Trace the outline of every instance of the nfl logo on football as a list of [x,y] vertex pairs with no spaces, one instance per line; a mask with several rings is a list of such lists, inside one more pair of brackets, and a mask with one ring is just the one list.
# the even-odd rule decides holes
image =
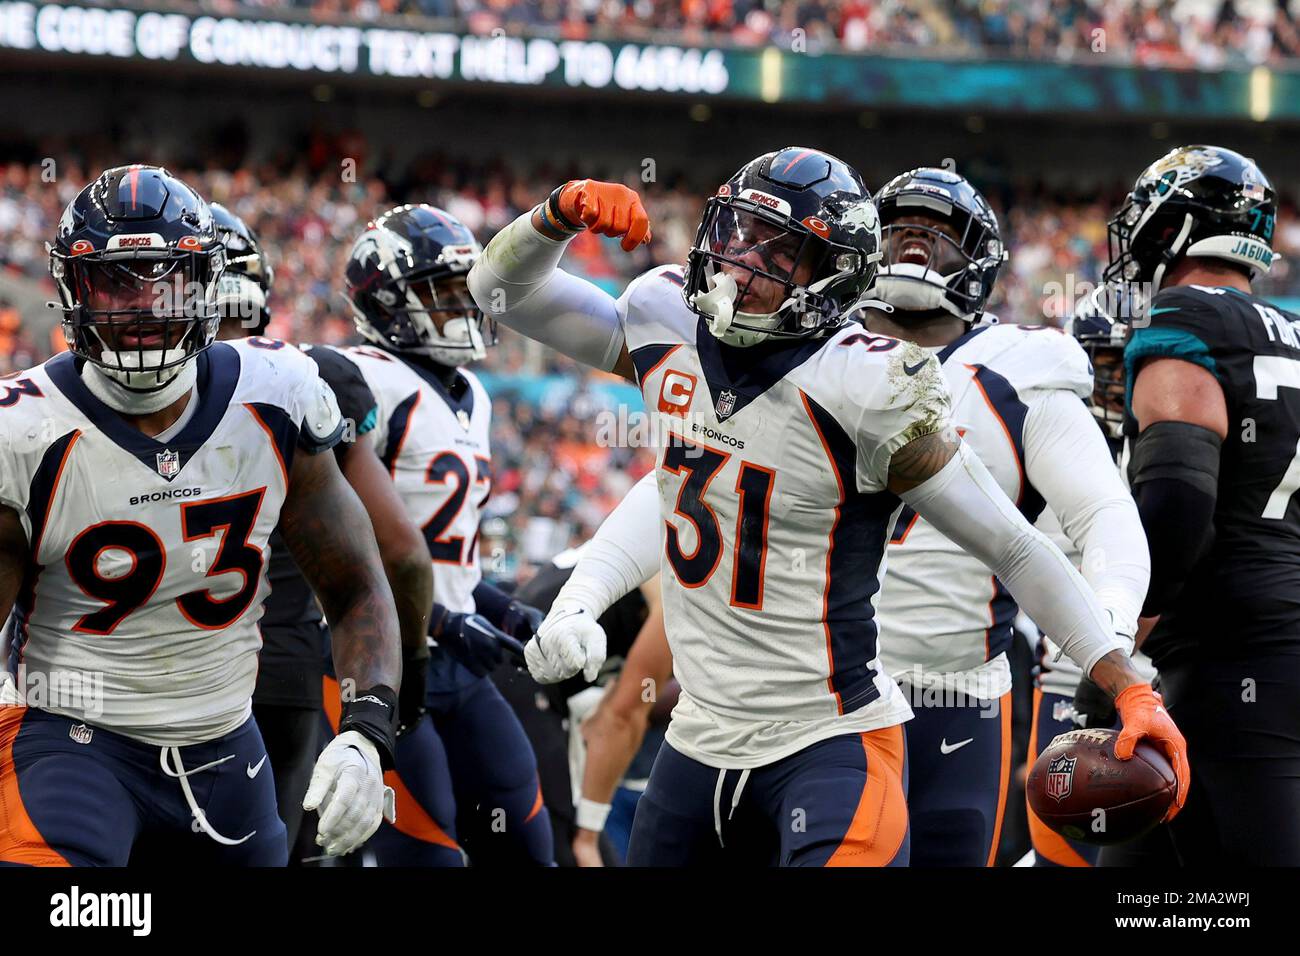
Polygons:
[[172,450],[165,450],[165,451],[157,453],[156,458],[157,470],[160,476],[170,479],[176,476],[180,470],[179,459],[179,453]]
[[1052,760],[1049,764],[1046,782],[1046,794],[1059,802],[1071,794],[1073,776],[1077,758],[1072,755],[1065,755]]

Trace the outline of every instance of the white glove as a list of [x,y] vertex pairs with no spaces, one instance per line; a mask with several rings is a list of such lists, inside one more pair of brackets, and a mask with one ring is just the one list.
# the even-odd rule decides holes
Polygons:
[[534,637],[525,645],[525,658],[531,675],[538,683],[549,684],[565,680],[581,670],[587,682],[594,681],[605,661],[607,641],[605,633],[589,610],[574,602],[561,601],[553,606]]
[[323,846],[327,855],[338,856],[351,852],[365,842],[378,828],[383,818],[395,823],[395,794],[392,788],[385,786],[377,750],[372,742],[356,731],[347,731],[336,736],[322,752],[315,765],[303,806],[304,810],[319,810],[317,844]]

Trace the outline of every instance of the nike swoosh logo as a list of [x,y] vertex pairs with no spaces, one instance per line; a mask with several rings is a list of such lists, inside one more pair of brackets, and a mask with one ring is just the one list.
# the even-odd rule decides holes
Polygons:
[[247,766],[246,773],[248,778],[252,779],[256,777],[260,771],[267,758],[267,754],[263,756],[256,765],[248,764]]
[[941,740],[940,750],[942,754],[946,755],[958,750],[972,742],[974,738],[969,738],[951,745],[947,744],[946,738]]
[[905,363],[903,364],[903,368],[907,375],[913,376],[926,365],[926,361],[924,360],[911,367]]

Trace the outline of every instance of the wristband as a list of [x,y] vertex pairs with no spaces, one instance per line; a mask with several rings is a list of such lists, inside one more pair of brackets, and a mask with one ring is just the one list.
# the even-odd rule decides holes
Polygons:
[[607,818],[611,811],[611,805],[600,803],[584,798],[580,798],[576,810],[576,824],[579,828],[599,833],[603,831]]
[[541,206],[543,217],[547,222],[559,231],[576,234],[585,230],[585,225],[581,223],[575,224],[561,211],[559,201],[561,193],[568,183],[566,183],[553,190],[546,201]]
[[373,743],[378,752],[382,769],[386,771],[394,768],[398,709],[398,695],[390,688],[384,685],[377,685],[364,691],[351,700],[343,702],[342,711],[338,729],[339,734],[349,731],[356,731]]

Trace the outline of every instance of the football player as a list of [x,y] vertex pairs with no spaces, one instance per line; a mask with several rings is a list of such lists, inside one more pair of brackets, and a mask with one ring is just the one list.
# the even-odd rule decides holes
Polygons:
[[1105,279],[1123,286],[1140,304],[1125,352],[1128,406],[1137,426],[1128,473],[1151,547],[1152,580],[1142,614],[1160,619],[1144,645],[1159,671],[1162,693],[1186,734],[1199,771],[1193,791],[1171,834],[1185,864],[1300,865],[1300,620],[1300,405],[1300,319],[1252,293],[1252,283],[1271,268],[1278,202],[1270,181],[1251,159],[1223,147],[1196,145],[1173,150],[1144,170],[1109,226],[1111,249]]
[[[270,756],[280,814],[287,827],[291,854],[296,845],[303,814],[302,801],[317,752],[327,642],[320,605],[277,530],[272,534],[268,579],[271,589],[259,627],[263,638],[253,702],[254,715]],[[336,397],[345,426],[342,438],[333,448],[343,475],[363,503],[369,515],[397,609],[403,649],[402,685],[399,692],[399,729],[415,725],[424,709],[424,681],[428,652],[425,636],[432,599],[432,570],[423,537],[411,523],[372,444],[377,402],[356,366],[331,349],[305,349]],[[285,343],[261,337],[270,320],[269,300],[274,272],[254,231],[222,204],[209,203],[219,236],[226,248],[227,265],[217,287],[217,304],[221,319],[217,340],[238,341],[250,336],[248,346],[278,351]]]
[[307,358],[295,350],[217,343],[216,290],[226,258],[206,202],[162,168],[136,165],[108,169],[68,204],[49,253],[69,350],[8,382],[0,399],[0,615],[12,613],[11,666],[25,704],[0,707],[0,861],[12,864],[125,865],[137,840],[164,834],[173,851],[230,864],[284,865],[288,850],[263,743],[251,713],[269,537],[276,524],[335,625],[338,668],[353,682],[339,733],[316,761],[304,803],[321,814],[318,840],[329,854],[347,853],[366,839],[392,805],[381,771],[392,764],[400,657],[395,610],[365,512],[326,451],[338,441],[343,427],[333,395]]
[[[686,268],[657,267],[633,282],[619,301],[556,268],[569,239],[585,229],[617,237],[628,252],[649,237],[649,220],[636,193],[620,184],[570,181],[495,237],[469,275],[474,299],[507,324],[584,362],[634,378],[665,429],[656,477],[663,526],[662,585],[666,629],[682,694],[634,821],[628,860],[631,865],[682,865],[723,859],[796,865],[889,865],[909,859],[902,723],[912,715],[905,698],[878,659],[875,613],[885,548],[902,501],[983,561],[1111,694],[1126,718],[1121,754],[1150,734],[1177,764],[1181,790],[1188,782],[1180,735],[1134,670],[1086,583],[1018,511],[950,425],[948,392],[937,358],[914,344],[867,332],[851,320],[872,281],[882,242],[876,209],[856,170],[817,149],[787,147],[751,160],[708,201]],[[580,560],[527,652],[533,676],[548,682],[599,669],[605,643],[596,619],[613,601],[660,569],[660,536],[641,528],[599,561]]]
[[[984,312],[1005,254],[997,218],[981,193],[962,176],[944,169],[918,168],[892,178],[877,195],[884,254],[868,294],[891,308],[867,308],[864,325],[872,332],[915,343],[939,361],[951,396],[951,423],[1030,524],[1049,506],[1083,557],[1079,565],[1106,613],[1117,642],[1130,651],[1149,575],[1148,555],[1135,505],[1119,477],[1105,441],[1084,404],[1094,385],[1087,355],[1074,339],[1051,326],[1000,324]],[[1018,604],[986,565],[907,506],[894,525],[888,552],[888,573],[878,605],[882,660],[908,697],[916,717],[906,727],[913,866],[991,866],[995,860],[1012,765],[1010,648]]]
[[499,862],[553,863],[551,823],[542,801],[535,757],[517,717],[487,675],[503,661],[504,649],[530,639],[542,615],[482,579],[478,542],[480,515],[491,491],[490,398],[475,375],[463,366],[484,356],[490,330],[466,289],[465,276],[481,249],[471,232],[455,217],[429,205],[402,205],[374,219],[355,242],[345,268],[346,293],[359,331],[369,344],[341,351],[363,375],[378,404],[373,441],[410,518],[421,530],[433,563],[434,601],[429,633],[436,643],[430,655],[426,700],[429,716],[398,741],[397,769],[390,779],[398,794],[399,822],[381,829],[372,844],[381,865],[462,865],[456,818],[463,822],[465,848],[474,863]]

